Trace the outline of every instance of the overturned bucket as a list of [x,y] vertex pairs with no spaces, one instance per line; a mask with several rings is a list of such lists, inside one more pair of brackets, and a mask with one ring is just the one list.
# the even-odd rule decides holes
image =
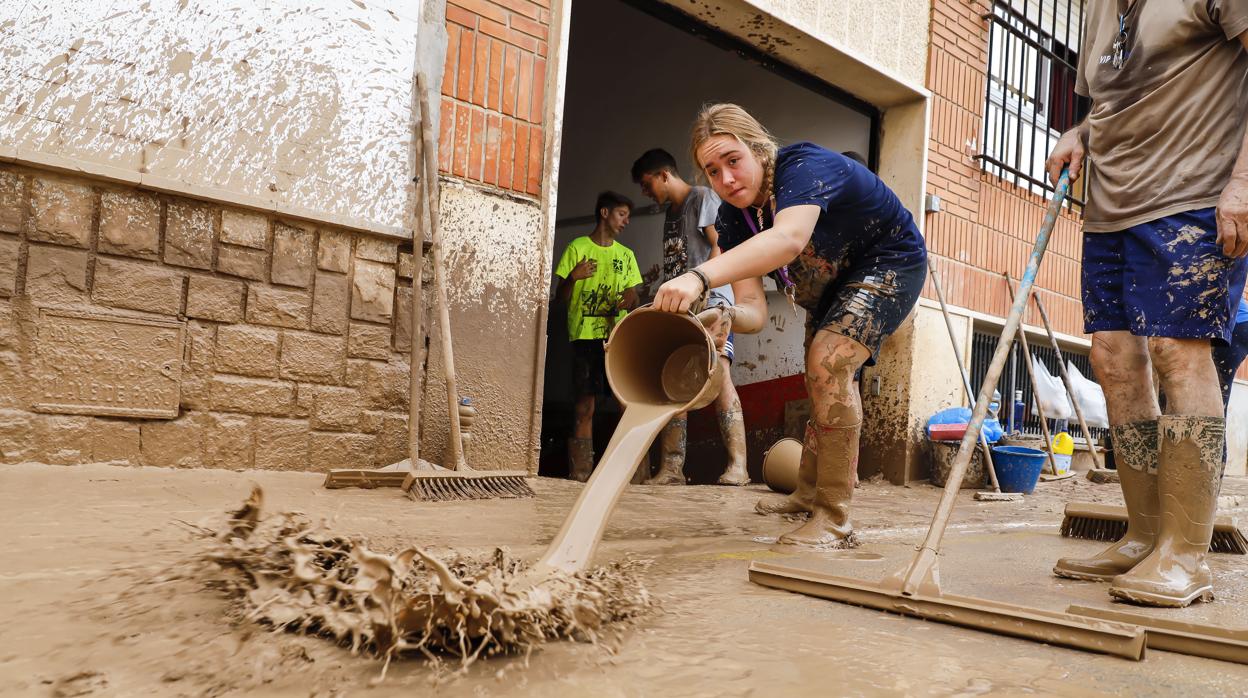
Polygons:
[[784,494],[791,494],[797,487],[798,475],[803,447],[802,441],[789,437],[785,437],[776,442],[764,454],[762,469],[764,482],[774,491]]

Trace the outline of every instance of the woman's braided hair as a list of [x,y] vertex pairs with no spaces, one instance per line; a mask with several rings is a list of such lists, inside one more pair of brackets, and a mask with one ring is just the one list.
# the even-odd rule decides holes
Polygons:
[[751,151],[763,166],[764,177],[760,187],[765,199],[771,197],[778,146],[773,137],[762,124],[741,107],[730,103],[705,104],[695,119],[691,134],[691,154],[695,170],[705,179],[705,174],[697,153],[707,140],[716,135],[726,135],[734,137]]

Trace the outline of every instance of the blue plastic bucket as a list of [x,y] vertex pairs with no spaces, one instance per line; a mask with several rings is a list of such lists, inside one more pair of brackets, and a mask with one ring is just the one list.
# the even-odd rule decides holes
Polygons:
[[1028,494],[1032,493],[1039,479],[1040,474],[1046,460],[1045,452],[1041,450],[1016,446],[1000,446],[992,448],[993,460],[1001,491]]

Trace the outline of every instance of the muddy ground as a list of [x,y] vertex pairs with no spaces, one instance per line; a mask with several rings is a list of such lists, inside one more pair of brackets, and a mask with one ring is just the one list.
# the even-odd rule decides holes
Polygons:
[[[581,485],[549,479],[535,481],[538,499],[418,505],[393,490],[323,490],[321,474],[26,464],[0,467],[0,528],[7,538],[0,552],[0,696],[157,695],[395,696],[426,693],[436,685],[439,696],[1021,695],[1242,695],[1248,685],[1248,667],[1156,651],[1138,663],[889,615],[752,585],[745,574],[750,559],[767,559],[872,580],[898,567],[923,535],[939,490],[865,482],[855,497],[855,517],[868,559],[844,560],[829,554],[794,555],[769,543],[794,524],[750,513],[763,487],[629,487],[607,532],[600,559],[634,556],[654,560],[643,578],[663,609],[622,632],[614,652],[591,644],[565,642],[547,646],[529,657],[482,661],[458,677],[418,659],[398,661],[383,684],[369,688],[381,666],[317,638],[270,632],[237,618],[223,598],[186,580],[133,592],[134,583],[172,565],[193,545],[178,521],[200,521],[241,503],[253,481],[264,488],[270,512],[289,508],[334,519],[338,532],[366,537],[374,548],[393,551],[411,544],[485,552],[501,544],[517,555],[534,557],[554,534]],[[1056,556],[1091,551],[1101,544],[1059,537],[1062,504],[1066,499],[1116,501],[1118,488],[1077,479],[1047,484],[1021,504],[973,502],[965,490],[951,526],[941,570],[945,590],[1059,610],[1071,603],[1110,606],[1102,585],[1055,580],[1047,571]],[[1248,556],[1212,557],[1218,600],[1212,604],[1158,614],[1248,628]],[[1227,480],[1223,501],[1248,515],[1248,480]]]

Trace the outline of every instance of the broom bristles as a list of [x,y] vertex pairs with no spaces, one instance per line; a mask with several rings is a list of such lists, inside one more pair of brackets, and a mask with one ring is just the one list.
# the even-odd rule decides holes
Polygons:
[[535,493],[523,475],[485,475],[457,476],[440,474],[434,477],[413,477],[409,492],[412,498],[423,501],[460,501],[502,498],[521,498],[534,497]]
[[[1125,508],[1106,505],[1083,503],[1068,503],[1066,508],[1060,531],[1063,537],[1105,541],[1117,541],[1126,534],[1127,526]],[[1216,520],[1210,547],[1211,552],[1243,555],[1248,553],[1248,538],[1237,526],[1237,521],[1233,518],[1222,516]]]

